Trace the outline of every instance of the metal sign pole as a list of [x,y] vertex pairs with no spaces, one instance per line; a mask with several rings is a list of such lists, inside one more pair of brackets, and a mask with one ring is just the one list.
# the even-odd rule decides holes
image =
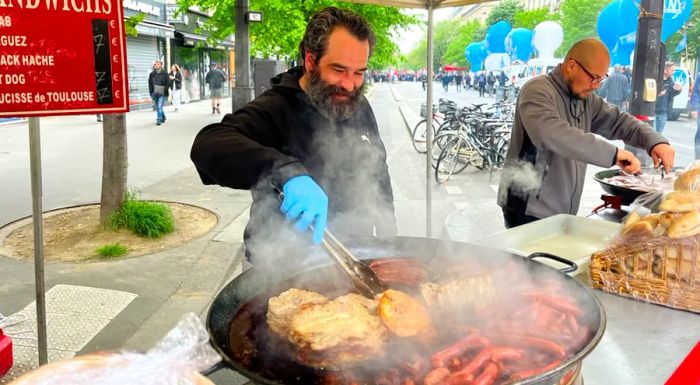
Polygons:
[[47,344],[46,321],[45,296],[44,267],[43,233],[42,204],[42,182],[41,159],[40,128],[40,118],[29,118],[29,137],[33,215],[33,230],[35,270],[36,309],[37,315],[38,345],[39,365],[47,364]]

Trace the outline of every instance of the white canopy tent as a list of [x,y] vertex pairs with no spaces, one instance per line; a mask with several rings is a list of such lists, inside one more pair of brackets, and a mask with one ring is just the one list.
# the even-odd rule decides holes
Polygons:
[[[428,13],[427,44],[427,117],[432,116],[433,96],[432,92],[433,82],[433,43],[432,39],[433,29],[433,13],[434,9],[477,4],[495,1],[498,0],[383,0],[345,0],[349,2],[369,4],[384,6],[392,6],[406,8],[426,9]],[[426,154],[426,237],[432,237],[432,195],[430,179],[432,169],[430,155],[430,149],[432,146],[432,130],[427,130],[427,134],[426,143],[428,151]]]

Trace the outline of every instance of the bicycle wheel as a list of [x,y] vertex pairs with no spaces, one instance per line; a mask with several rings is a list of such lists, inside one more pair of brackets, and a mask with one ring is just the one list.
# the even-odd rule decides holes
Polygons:
[[459,161],[459,154],[463,143],[460,137],[456,137],[445,146],[441,152],[435,168],[435,179],[438,184],[442,184],[448,181],[458,167]]
[[427,147],[426,143],[427,139],[427,130],[426,132],[427,124],[425,119],[417,123],[412,132],[412,143],[415,150],[419,153],[423,154],[427,152]]
[[431,164],[433,168],[436,168],[438,159],[445,146],[455,138],[459,135],[457,131],[443,131],[441,134],[435,137],[432,143],[432,147],[430,152],[431,160]]

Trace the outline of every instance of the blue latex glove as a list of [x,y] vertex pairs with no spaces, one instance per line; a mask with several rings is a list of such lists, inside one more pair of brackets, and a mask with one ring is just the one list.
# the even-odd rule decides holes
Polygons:
[[328,198],[320,186],[310,176],[297,176],[286,182],[283,187],[284,199],[280,208],[289,221],[299,218],[295,226],[298,230],[302,231],[308,229],[311,224],[314,224],[314,229],[313,240],[315,244],[321,244],[326,227],[328,206]]

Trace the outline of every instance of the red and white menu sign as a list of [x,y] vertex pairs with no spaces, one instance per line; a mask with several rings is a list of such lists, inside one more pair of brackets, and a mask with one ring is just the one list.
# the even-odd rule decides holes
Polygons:
[[36,116],[124,112],[128,111],[127,71],[122,0],[0,0],[0,117],[13,116]]

